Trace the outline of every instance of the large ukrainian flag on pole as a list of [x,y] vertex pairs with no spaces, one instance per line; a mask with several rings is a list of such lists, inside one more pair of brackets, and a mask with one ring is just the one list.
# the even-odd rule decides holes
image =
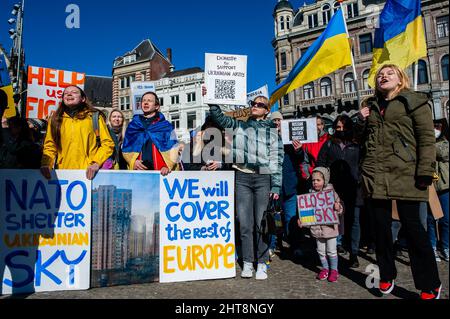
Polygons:
[[8,98],[8,103],[7,108],[3,116],[7,118],[8,118],[12,117],[16,115],[16,111],[13,96],[14,94],[12,84],[10,80],[8,69],[6,63],[4,56],[0,52],[0,90],[4,91],[6,94]]
[[380,26],[376,29],[374,45],[372,66],[369,75],[369,85],[375,87],[375,77],[376,73],[381,66],[385,64],[394,64],[404,69],[422,57],[427,56],[427,51],[425,35],[421,11],[421,0],[387,0],[379,19]]
[[343,16],[342,9],[339,9],[333,16],[324,32],[320,36],[299,59],[287,77],[276,89],[272,94],[270,100],[270,106],[282,97],[295,89],[319,78],[333,72],[338,69],[352,64],[351,52],[348,34],[346,30],[345,20]]

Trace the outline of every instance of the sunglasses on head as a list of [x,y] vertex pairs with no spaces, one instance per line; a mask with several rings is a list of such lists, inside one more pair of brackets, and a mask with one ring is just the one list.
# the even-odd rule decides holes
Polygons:
[[268,107],[265,103],[259,102],[257,102],[251,101],[251,106],[254,107],[263,108],[267,109]]

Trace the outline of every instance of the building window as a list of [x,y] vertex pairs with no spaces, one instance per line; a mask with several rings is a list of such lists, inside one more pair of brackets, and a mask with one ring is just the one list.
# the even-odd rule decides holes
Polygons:
[[130,108],[130,97],[128,96],[121,96],[120,99],[119,106],[121,110],[129,110]]
[[172,105],[179,104],[179,95],[173,95],[175,96],[171,96],[171,103]]
[[284,94],[283,101],[283,105],[285,106],[289,105],[290,101],[289,100],[289,96],[287,93],[285,96]]
[[304,100],[314,99],[314,84],[315,83],[311,82],[307,84],[303,87],[304,95]]
[[312,14],[308,16],[308,22],[309,28],[313,28],[318,27],[318,17],[317,12],[316,14]]
[[446,16],[442,16],[437,18],[436,23],[437,21],[437,26],[438,38],[441,38],[448,37],[449,32],[448,31],[448,27],[449,17],[448,15]]
[[160,97],[162,98],[159,98],[159,104],[160,106],[164,106],[164,98]]
[[287,68],[287,59],[286,54],[287,53],[283,52],[281,54],[281,70],[286,70]]
[[335,2],[333,6],[333,10],[335,14],[340,8],[340,4],[339,2]]
[[370,70],[365,70],[362,75],[363,87],[364,90],[369,90],[370,88],[368,82],[369,74]]
[[372,52],[372,34],[370,33],[368,34],[361,35],[359,36],[360,48],[360,54],[362,55],[367,54],[371,54]]
[[419,60],[418,65],[418,84],[425,84],[429,83],[427,68],[426,62],[422,60]]
[[286,17],[286,27],[288,31],[290,28],[290,17]]
[[120,80],[120,89],[125,89],[130,87],[131,82],[134,82],[135,80],[135,75],[131,75],[129,76],[121,77]]
[[196,93],[194,92],[190,92],[192,93],[187,93],[187,100],[188,104],[190,102],[195,102],[196,100]]
[[345,93],[348,93],[355,92],[355,90],[354,77],[352,73],[347,73],[344,77],[344,85]]
[[196,122],[196,113],[194,112],[190,112],[192,113],[187,113],[187,128],[190,130],[195,128]]
[[330,21],[331,17],[331,7],[327,4],[322,7],[322,12],[323,24],[326,25]]
[[326,77],[320,81],[321,92],[321,96],[324,97],[326,97],[331,96],[332,92],[332,83],[330,78]]
[[129,55],[124,57],[123,62],[125,64],[131,63],[136,61],[136,55],[132,54],[134,55]]
[[359,14],[359,10],[358,5],[355,1],[355,3],[348,4],[347,7],[348,18],[353,18],[358,16]]
[[441,64],[442,78],[443,81],[448,81],[449,79],[449,54],[445,55],[444,56],[441,60]]
[[280,30],[284,30],[285,26],[284,23],[284,17],[280,17]]
[[172,125],[174,128],[175,129],[179,129],[180,127],[180,123],[179,114],[171,114],[171,121]]

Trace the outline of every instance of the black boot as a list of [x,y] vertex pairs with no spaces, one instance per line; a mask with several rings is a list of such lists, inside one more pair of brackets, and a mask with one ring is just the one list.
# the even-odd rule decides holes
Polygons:
[[357,255],[352,254],[351,253],[350,258],[349,260],[350,268],[359,268],[360,265],[358,260]]

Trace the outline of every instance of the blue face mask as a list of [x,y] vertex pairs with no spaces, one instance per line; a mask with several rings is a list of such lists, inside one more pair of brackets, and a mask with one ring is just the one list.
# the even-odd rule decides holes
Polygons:
[[435,138],[438,139],[441,135],[442,132],[440,130],[434,129],[435,134]]

